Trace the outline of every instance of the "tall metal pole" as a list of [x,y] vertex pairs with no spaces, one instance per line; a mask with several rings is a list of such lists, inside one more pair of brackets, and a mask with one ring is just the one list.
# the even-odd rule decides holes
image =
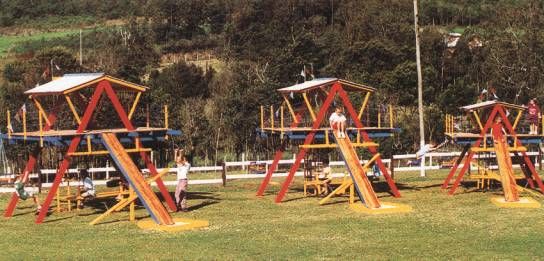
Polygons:
[[[423,97],[422,75],[420,53],[420,41],[419,36],[418,15],[419,17],[418,10],[418,1],[414,0],[414,24],[416,44],[416,61],[417,65],[418,87],[418,110],[419,118],[420,140],[420,148],[422,148],[425,144],[424,126],[423,103]],[[420,176],[425,176],[425,168],[424,170],[425,162],[425,155],[422,155],[421,158],[420,172]]]
[[83,62],[82,49],[82,29],[80,29],[80,36],[79,51],[79,57],[80,59],[79,64],[81,68]]

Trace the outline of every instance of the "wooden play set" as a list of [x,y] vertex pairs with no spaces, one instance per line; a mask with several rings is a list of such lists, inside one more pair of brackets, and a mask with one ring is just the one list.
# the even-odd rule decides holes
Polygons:
[[[133,118],[142,95],[148,88],[100,73],[88,73],[84,74],[67,74],[50,82],[26,91],[35,108],[39,126],[38,130],[27,130],[26,108],[22,113],[22,130],[15,132],[8,111],[8,132],[2,136],[11,142],[23,141],[36,143],[35,149],[31,153],[22,174],[22,182],[27,182],[44,146],[54,146],[65,151],[50,189],[35,222],[42,223],[46,217],[53,200],[57,200],[57,210],[62,210],[63,203],[69,210],[73,202],[77,202],[83,200],[79,195],[70,193],[69,188],[66,194],[57,191],[74,157],[99,156],[110,156],[127,182],[130,189],[103,193],[96,196],[118,196],[119,203],[90,223],[95,224],[114,211],[119,211],[128,206],[130,210],[130,220],[135,220],[134,211],[134,200],[139,199],[151,217],[152,221],[141,220],[137,225],[143,228],[171,231],[177,231],[198,227],[207,226],[207,221],[181,219],[173,218],[161,202],[151,187],[153,182],[157,185],[163,198],[172,212],[176,210],[175,204],[161,178],[168,168],[159,174],[148,154],[151,150],[143,145],[163,140],[170,135],[180,135],[180,132],[168,128],[168,115],[166,106],[164,112],[164,126],[151,127],[148,112],[145,127],[134,127]],[[14,192],[4,213],[4,217],[12,217],[20,198]],[[137,154],[144,163],[152,176],[146,180],[143,174],[133,161]],[[66,127],[70,128],[75,125],[76,129],[60,129]],[[123,144],[131,146],[126,148]]]
[[[464,146],[461,154],[451,169],[442,186],[443,189],[448,189],[453,178],[455,178],[449,189],[449,194],[453,195],[472,165],[477,171],[470,172],[467,179],[477,181],[477,187],[483,189],[489,186],[490,182],[500,182],[504,193],[504,198],[492,198],[493,203],[502,207],[515,207],[536,208],[541,206],[535,199],[519,197],[519,191],[523,190],[539,196],[535,191],[535,182],[541,192],[544,192],[544,185],[527,153],[527,144],[541,144],[544,134],[518,134],[516,130],[518,126],[525,107],[498,101],[487,101],[462,107],[461,108],[471,119],[473,132],[478,133],[461,132],[458,128],[453,116],[447,114],[446,121],[446,135],[455,143]],[[512,165],[512,159],[519,163],[523,175],[516,175]],[[489,160],[495,158],[499,171],[491,170]],[[525,179],[531,190],[517,184],[518,179]],[[458,174],[456,170],[462,165]],[[509,119],[513,117],[513,125]],[[495,157],[491,157],[493,153]]]
[[[326,203],[332,196],[342,194],[350,191],[350,208],[356,211],[368,213],[386,213],[410,211],[410,207],[404,205],[380,202],[366,173],[372,164],[376,164],[383,175],[394,197],[400,197],[400,193],[382,160],[377,150],[378,146],[371,138],[391,137],[397,129],[393,127],[392,111],[390,106],[388,115],[389,123],[382,126],[382,117],[378,116],[378,127],[372,127],[364,126],[361,120],[369,101],[370,96],[376,89],[371,87],[335,78],[320,78],[277,90],[283,98],[283,103],[276,114],[273,106],[270,106],[270,114],[266,113],[264,107],[261,107],[261,125],[259,130],[264,137],[279,136],[282,141],[275,154],[274,159],[257,191],[257,196],[263,196],[266,189],[287,147],[287,140],[304,140],[287,175],[275,200],[276,204],[282,202],[300,166],[309,150],[337,148],[344,161],[351,178],[342,179],[338,187],[325,198],[321,200],[320,204]],[[346,109],[348,122],[353,122],[355,127],[347,127],[348,137],[339,139],[336,132],[329,127],[328,117],[333,111],[336,97]],[[372,156],[363,166],[354,148],[366,148]],[[347,93],[354,95],[362,95],[362,105],[357,113]],[[305,187],[313,186],[319,192],[321,185],[317,179],[306,181]],[[319,164],[314,161],[304,163],[311,168]],[[297,98],[303,101],[298,107],[294,102]],[[355,204],[355,191],[361,203]],[[283,115],[286,107],[288,111],[287,116]]]

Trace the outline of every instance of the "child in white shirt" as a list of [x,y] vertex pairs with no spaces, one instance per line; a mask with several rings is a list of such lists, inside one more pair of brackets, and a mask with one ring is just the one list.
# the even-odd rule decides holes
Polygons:
[[190,168],[190,163],[187,162],[185,156],[183,156],[183,150],[175,149],[175,158],[177,170],[177,177],[178,183],[176,187],[175,197],[176,199],[176,204],[178,211],[182,211],[184,212],[188,211],[187,204],[186,205],[187,197],[187,188],[188,182],[187,175]]
[[344,138],[346,137],[345,133],[346,127],[346,117],[342,114],[343,110],[342,107],[337,106],[334,113],[332,113],[329,119],[330,125],[333,130],[338,130],[338,138]]

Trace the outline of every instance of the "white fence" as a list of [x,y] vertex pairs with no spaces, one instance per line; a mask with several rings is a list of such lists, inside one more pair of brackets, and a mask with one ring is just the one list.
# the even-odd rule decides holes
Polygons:
[[[261,165],[265,166],[264,171],[266,172],[272,163],[272,160],[264,161],[249,161],[227,162],[222,166],[199,166],[191,167],[190,172],[191,179],[188,184],[220,184],[228,180],[241,179],[248,179],[263,178],[265,174],[253,174],[249,173],[249,166],[253,164]],[[426,154],[425,161],[425,170],[440,169],[440,164],[445,158],[449,159],[460,155],[460,152],[435,152]],[[406,161],[417,158],[415,154],[406,154],[404,155],[394,155],[393,158],[395,161],[393,168],[395,173],[409,171],[415,171],[419,170],[419,166],[413,167],[404,166]],[[116,171],[115,167],[107,166],[108,167],[90,168],[88,172],[92,175],[99,173],[104,173],[106,178],[109,179],[111,173]],[[198,173],[208,173],[211,172],[219,172],[217,179],[198,179]],[[56,169],[41,169],[41,175],[52,175],[56,173]],[[288,160],[280,160],[279,166],[291,165],[295,162],[292,158]],[[346,165],[344,161],[332,161],[328,164],[333,167]],[[272,177],[284,177],[288,173],[280,172],[276,172]],[[382,159],[382,160],[391,170],[391,159]],[[233,168],[237,169],[238,174],[234,174],[228,175],[228,171]],[[96,185],[105,185],[106,180],[95,180]],[[175,186],[177,181],[166,181],[165,184]],[[530,156],[537,156],[539,152],[526,152]],[[69,169],[68,173],[77,173],[79,169]],[[50,187],[51,183],[47,182],[42,184],[42,187]],[[38,173],[33,173],[29,176],[33,178],[38,178]],[[14,178],[15,174],[2,176],[5,178]],[[11,188],[3,188],[0,192],[11,191]],[[340,176],[345,175],[342,173],[334,173],[333,176]],[[149,169],[142,169],[142,173],[149,173]],[[303,172],[296,172],[296,176],[301,176]],[[175,173],[175,169],[170,169],[169,173]],[[159,167],[158,171],[161,172],[163,169]],[[494,158],[493,154],[487,157]],[[367,161],[360,161],[363,164]],[[541,163],[536,163],[537,167]],[[519,167],[519,165],[514,165],[514,167]],[[69,185],[77,185],[77,183]]]

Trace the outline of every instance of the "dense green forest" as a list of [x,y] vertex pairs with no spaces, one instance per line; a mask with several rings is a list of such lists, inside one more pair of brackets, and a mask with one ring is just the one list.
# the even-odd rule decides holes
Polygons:
[[[183,143],[196,157],[214,159],[216,150],[238,156],[243,152],[266,157],[273,147],[257,137],[255,130],[259,122],[259,105],[264,104],[280,104],[274,90],[301,81],[300,71],[304,66],[313,68],[316,77],[336,77],[367,84],[378,89],[373,103],[391,103],[397,108],[403,132],[383,148],[387,153],[413,152],[418,140],[417,117],[417,82],[412,0],[210,0],[122,0],[102,1],[80,0],[0,0],[0,43],[9,37],[34,35],[42,33],[75,30],[73,34],[17,42],[9,48],[1,63],[0,111],[17,110],[25,101],[22,91],[49,80],[41,76],[52,60],[61,68],[58,73],[81,72],[102,72],[151,87],[147,101],[170,104],[173,127],[184,131]],[[533,97],[544,103],[544,62],[542,58],[544,51],[544,6],[541,0],[420,0],[420,16],[427,139],[439,139],[443,130],[440,125],[446,112],[455,112],[458,107],[475,102],[478,92],[489,85],[496,87],[501,100],[521,104]],[[78,65],[79,32],[83,28],[83,66]],[[448,48],[446,40],[452,31],[461,34],[456,46]],[[5,123],[5,116],[2,112],[0,122]],[[203,61],[194,63],[195,57]]]

